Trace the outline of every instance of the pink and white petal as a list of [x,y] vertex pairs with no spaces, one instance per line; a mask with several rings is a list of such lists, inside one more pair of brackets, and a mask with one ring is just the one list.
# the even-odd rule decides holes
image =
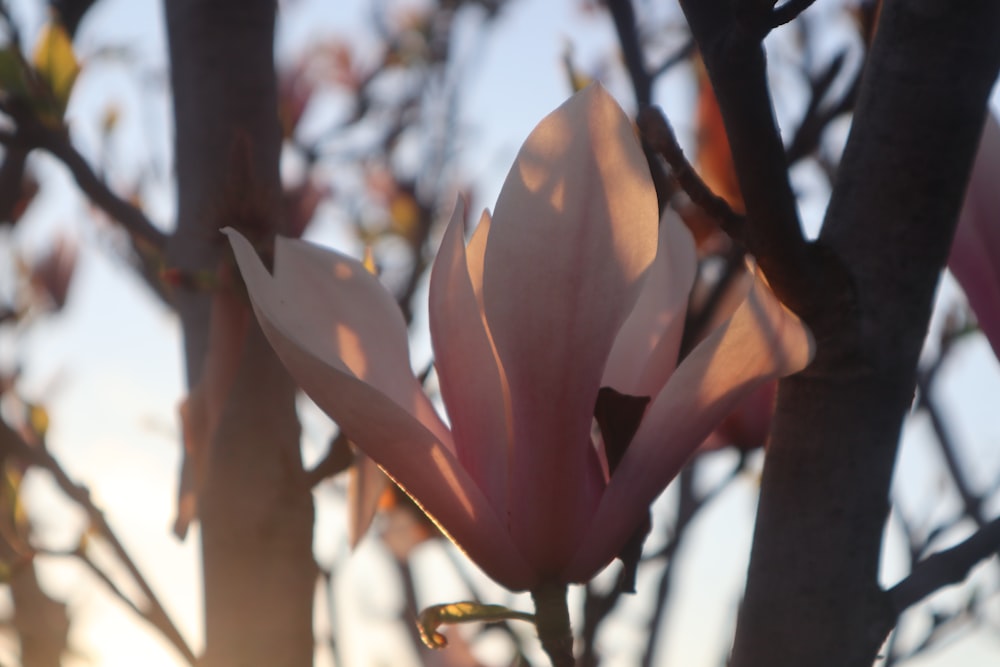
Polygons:
[[[349,372],[378,389],[420,420],[447,446],[451,446],[450,434],[412,373],[406,325],[394,299],[361,263],[352,258],[307,242],[277,237],[274,276],[260,285],[260,293],[251,295],[259,300],[266,295],[270,311],[290,338],[313,355]],[[245,238],[233,230],[224,230],[230,238],[237,260],[246,280],[246,265],[258,257]]]
[[637,300],[643,279],[655,255],[657,228],[656,198],[645,159],[627,116],[603,88],[595,84],[577,94],[540,122],[523,145],[501,191],[487,238],[483,282],[483,306],[510,389],[513,424],[513,453],[510,486],[511,527],[517,542],[535,566],[556,572],[565,565],[586,526],[600,490],[584,484],[593,409],[607,358],[616,334]]
[[982,329],[996,354],[1000,357],[1000,190],[997,186],[1000,179],[1000,125],[991,114],[986,121],[949,258],[949,267],[962,287]]
[[779,302],[759,276],[746,300],[726,323],[714,331],[687,356],[654,401],[605,492],[586,537],[566,573],[567,581],[586,581],[611,560],[644,519],[648,506],[662,491],[715,426],[745,397],[763,382],[797,372],[811,361],[814,351],[814,341],[808,328],[790,311]]
[[611,387],[622,393],[638,396],[655,396],[668,380],[676,365],[678,352],[683,332],[688,300],[697,270],[697,254],[691,233],[672,209],[667,209],[661,218],[657,253],[635,306],[616,338],[605,369],[602,385]]
[[431,335],[442,395],[448,410],[456,453],[464,468],[479,484],[500,516],[506,516],[507,485],[510,447],[509,405],[503,379],[470,277],[464,239],[463,207],[459,205],[455,210],[433,266],[429,290],[429,314]]
[[350,470],[348,482],[348,539],[352,550],[366,534],[377,511],[380,500],[387,487],[389,480],[375,462],[363,452],[359,452]]
[[[520,553],[486,497],[444,443],[396,400],[356,376],[327,346],[317,344],[318,354],[303,343],[300,334],[301,316],[287,320],[290,298],[280,288],[286,288],[268,273],[246,240],[234,232],[229,233],[259,323],[276,353],[303,390],[335,421],[358,447],[367,454],[431,516],[443,531],[491,577],[511,590],[522,590],[537,584],[538,576]],[[358,283],[346,281],[353,275],[344,274],[340,285],[345,291]]]

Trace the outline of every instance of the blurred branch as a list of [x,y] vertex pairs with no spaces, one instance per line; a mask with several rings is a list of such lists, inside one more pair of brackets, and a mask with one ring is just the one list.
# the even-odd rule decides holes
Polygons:
[[786,151],[787,163],[792,164],[810,154],[817,148],[823,132],[832,120],[852,109],[856,100],[864,67],[859,66],[848,89],[836,103],[824,108],[820,105],[841,72],[846,60],[846,52],[840,52],[818,76],[810,79],[810,98],[802,120]]
[[13,147],[40,148],[46,150],[65,164],[82,190],[93,202],[121,224],[134,239],[161,253],[165,247],[168,236],[153,224],[141,210],[116,195],[97,175],[79,152],[73,146],[65,129],[55,130],[45,127],[39,122],[26,119],[23,114],[13,114],[19,126],[17,132],[0,132],[0,143]]
[[[647,642],[642,661],[643,667],[652,665],[653,652],[665,614],[673,575],[674,555],[686,530],[696,515],[732,483],[745,468],[746,458],[742,456],[737,466],[718,484],[699,497],[694,490],[695,463],[684,468],[678,478],[679,496],[675,521],[666,543],[653,553],[643,558],[643,564],[656,560],[665,560],[656,589],[655,608],[647,624]],[[596,635],[600,624],[616,606],[624,591],[620,585],[616,585],[606,593],[600,593],[592,583],[588,583],[585,590],[584,615],[581,634],[583,646],[579,663],[580,667],[596,667],[599,663],[599,657],[596,651]]]
[[343,663],[336,635],[336,601],[334,575],[332,570],[321,566],[319,569],[319,575],[323,582],[324,592],[326,598],[329,621],[329,634],[326,639],[327,647],[330,652],[333,661],[334,667],[342,667]]
[[310,488],[314,487],[326,479],[346,470],[354,460],[354,454],[346,435],[341,430],[331,441],[326,454],[314,467],[305,472],[304,483]]
[[816,0],[787,0],[783,5],[774,8],[771,14],[771,27],[775,28],[788,23],[792,21],[796,18]]
[[697,50],[696,44],[693,39],[688,39],[676,52],[669,56],[658,66],[652,69],[652,76],[654,79],[663,74],[676,65],[690,58]]
[[971,491],[955,454],[956,450],[953,439],[931,394],[931,386],[940,365],[936,364],[926,371],[918,371],[917,377],[918,399],[918,406],[928,414],[941,452],[951,477],[962,501],[965,512],[981,530],[985,524],[982,508],[982,499]]
[[889,601],[897,617],[906,609],[939,589],[949,585],[959,583],[967,577],[970,570],[981,561],[997,553],[1000,548],[1000,517],[984,526],[969,538],[955,547],[937,553],[918,563],[909,576],[890,589],[887,593]]
[[638,37],[635,15],[632,0],[607,0],[607,6],[612,16],[621,47],[624,60],[633,85],[637,103],[640,110],[651,105],[652,84],[653,80],[646,66],[643,51]]
[[745,251],[741,246],[733,245],[725,257],[725,264],[722,275],[712,286],[710,291],[701,308],[694,310],[693,304],[689,303],[689,311],[686,318],[679,353],[679,359],[683,359],[706,333],[706,329],[712,321],[723,298],[731,287],[733,283],[742,273],[745,269]]
[[167,614],[153,591],[105,519],[103,514],[92,501],[88,490],[72,481],[55,458],[42,446],[31,446],[4,421],[0,419],[0,451],[47,470],[53,477],[60,489],[86,512],[92,526],[108,543],[119,560],[124,566],[146,599],[149,609],[140,615],[157,629],[169,643],[173,645],[185,660],[193,666],[197,664],[197,658]]
[[802,233],[796,200],[789,178],[784,147],[777,126],[769,91],[762,40],[767,32],[770,12],[765,3],[732,3],[728,0],[682,0],[681,5],[697,43],[718,102],[732,151],[733,163],[744,199],[748,223],[744,237],[748,250],[755,256],[778,297],[801,317],[822,306],[816,300],[816,280],[820,269]]
[[65,129],[54,130],[44,126],[41,122],[8,108],[4,109],[18,122],[18,129],[12,132],[0,130],[0,143],[8,147],[8,157],[37,148],[44,149],[62,162],[70,171],[83,193],[97,206],[124,227],[128,233],[135,256],[137,271],[152,290],[166,305],[172,302],[160,279],[161,261],[168,237],[153,224],[139,208],[117,196],[93,170],[83,157],[73,146]]

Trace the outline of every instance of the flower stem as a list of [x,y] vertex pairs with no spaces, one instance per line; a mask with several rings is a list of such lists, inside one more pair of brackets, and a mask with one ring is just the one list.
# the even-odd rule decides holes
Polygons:
[[531,592],[536,607],[535,620],[538,635],[543,648],[550,658],[553,667],[574,667],[573,642],[566,596],[568,587],[563,584],[545,584]]

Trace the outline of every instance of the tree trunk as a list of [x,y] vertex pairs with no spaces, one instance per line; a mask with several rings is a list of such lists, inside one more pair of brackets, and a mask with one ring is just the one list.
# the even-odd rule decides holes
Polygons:
[[[316,570],[312,555],[313,504],[300,459],[299,428],[294,405],[295,388],[252,318],[234,379],[210,445],[198,499],[203,557],[206,630],[205,667],[302,667],[313,664],[312,611]],[[216,275],[221,262],[228,261],[228,248],[218,230],[227,225],[237,226],[266,249],[279,226],[280,194],[279,168],[280,141],[273,56],[275,0],[170,0],[165,2],[174,95],[178,222],[167,252],[168,265],[188,276]],[[196,386],[206,365],[212,291],[199,288],[203,280],[182,280],[176,296],[184,332],[188,385]]]
[[944,265],[985,114],[988,97],[1000,64],[1000,4],[992,0],[887,0],[871,51],[852,127],[820,239],[821,245],[845,267],[854,290],[842,307],[831,292],[818,292],[820,316],[812,323],[819,342],[818,356],[810,369],[781,383],[771,442],[767,454],[745,600],[741,610],[731,665],[735,667],[869,667],[897,617],[878,581],[879,561],[893,468],[902,421],[912,402],[916,369],[940,272]]

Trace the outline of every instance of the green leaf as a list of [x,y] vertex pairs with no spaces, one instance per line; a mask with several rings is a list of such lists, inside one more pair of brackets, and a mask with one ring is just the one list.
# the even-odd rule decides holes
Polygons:
[[25,63],[18,52],[12,46],[0,50],[0,88],[12,98],[29,98],[28,76]]

